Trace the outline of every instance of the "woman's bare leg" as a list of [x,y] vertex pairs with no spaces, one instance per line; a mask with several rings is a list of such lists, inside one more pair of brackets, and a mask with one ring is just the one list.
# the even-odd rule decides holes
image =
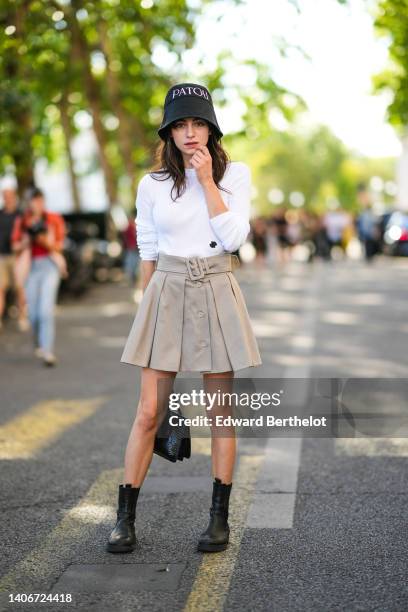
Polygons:
[[27,317],[27,304],[24,287],[18,286],[16,288],[16,299],[18,307],[18,316],[19,320],[26,319]]
[[168,395],[172,392],[174,382],[177,372],[169,372],[156,370],[149,368],[142,368],[140,397],[135,418],[128,441],[125,455],[124,478],[123,483],[128,483],[139,488],[143,482],[152,460],[155,435],[167,404]]
[[[212,425],[211,430],[212,438],[211,443],[212,465],[212,472],[213,476],[221,479],[222,483],[229,484],[232,482],[236,455],[236,440],[234,427],[218,426]],[[233,380],[234,372],[230,372],[203,374],[204,380],[204,389],[206,393],[231,393],[233,388]],[[233,415],[232,407],[228,406],[218,406],[215,404],[213,408],[206,413],[212,419],[214,424],[216,415]]]

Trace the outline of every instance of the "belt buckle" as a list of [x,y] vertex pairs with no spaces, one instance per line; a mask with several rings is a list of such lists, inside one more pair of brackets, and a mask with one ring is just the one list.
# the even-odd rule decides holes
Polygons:
[[209,267],[206,258],[200,258],[196,256],[195,257],[191,257],[187,259],[186,264],[188,270],[189,276],[192,281],[204,278],[205,272],[209,272]]

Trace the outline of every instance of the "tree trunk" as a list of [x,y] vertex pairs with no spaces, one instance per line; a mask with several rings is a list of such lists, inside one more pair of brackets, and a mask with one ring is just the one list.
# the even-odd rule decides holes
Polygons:
[[77,179],[74,168],[74,162],[71,150],[71,142],[73,138],[73,133],[70,118],[68,112],[68,102],[66,92],[63,92],[59,106],[61,117],[61,123],[64,133],[69,172],[70,178],[71,190],[73,201],[73,206],[74,212],[80,212],[81,208]]
[[109,207],[117,202],[117,183],[115,173],[106,153],[107,143],[107,139],[104,127],[101,118],[101,113],[100,94],[98,86],[92,74],[90,64],[90,54],[88,45],[78,23],[74,12],[81,8],[77,1],[72,0],[72,6],[74,10],[72,16],[68,17],[71,27],[73,44],[75,47],[75,54],[81,63],[84,80],[84,88],[91,111],[93,119],[93,127],[98,144],[100,160],[105,180],[105,186],[109,201]]
[[407,127],[401,138],[402,152],[397,162],[396,173],[397,192],[396,201],[397,207],[399,210],[408,211],[408,161],[408,127]]
[[112,107],[119,121],[118,132],[118,141],[120,152],[122,156],[127,175],[130,178],[133,192],[136,182],[136,168],[132,154],[135,142],[147,148],[150,148],[150,143],[143,127],[135,116],[130,116],[123,106],[120,93],[120,82],[116,73],[110,69],[110,65],[114,57],[114,52],[107,31],[106,22],[101,20],[98,25],[98,29],[100,36],[101,47],[106,59],[107,64],[106,73],[107,77],[108,93]]
[[106,31],[106,22],[100,21],[98,25],[102,50],[105,56],[107,64],[106,70],[108,95],[113,109],[119,120],[118,135],[118,141],[120,150],[128,176],[132,178],[135,170],[132,158],[132,136],[129,122],[121,102],[119,81],[116,74],[111,70],[110,65],[112,59],[112,49],[109,38]]
[[[17,152],[13,152],[12,156],[15,168],[15,172],[18,188],[18,192],[20,200],[24,199],[29,188],[33,187],[35,183],[34,179],[33,166],[32,152],[29,148],[27,155],[23,155]],[[21,115],[19,119],[21,121]]]
[[[13,137],[15,133],[15,143],[13,149],[10,153],[14,163],[18,190],[20,198],[24,197],[26,190],[34,185],[34,156],[31,141],[33,130],[29,99],[20,95],[17,102],[10,111],[10,119],[13,125]],[[5,69],[5,73],[10,81],[11,85],[25,80],[25,76],[21,69],[21,63],[15,53],[9,51],[3,58]],[[15,24],[17,37],[24,40],[24,17],[26,13],[28,2],[24,2],[15,7],[13,15],[9,17],[9,22]]]

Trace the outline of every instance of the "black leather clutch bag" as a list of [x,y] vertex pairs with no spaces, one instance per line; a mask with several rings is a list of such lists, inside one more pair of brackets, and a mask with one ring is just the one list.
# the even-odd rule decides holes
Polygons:
[[[191,456],[191,447],[190,428],[185,423],[185,418],[179,410],[171,410],[167,407],[167,411],[162,423],[159,428],[156,435],[154,445],[154,453],[172,462],[180,461]],[[173,424],[171,425],[169,421],[171,415]]]

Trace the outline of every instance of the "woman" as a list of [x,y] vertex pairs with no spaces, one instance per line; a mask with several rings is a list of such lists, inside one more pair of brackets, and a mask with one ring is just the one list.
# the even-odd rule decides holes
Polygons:
[[139,253],[137,247],[137,239],[135,219],[133,215],[129,215],[128,219],[128,223],[122,234],[122,240],[124,248],[124,266],[123,266],[131,287],[135,287],[136,282],[138,277],[138,273],[140,261]]
[[17,253],[21,261],[21,265],[25,270],[23,277],[28,275],[25,286],[29,318],[34,335],[35,351],[36,356],[42,359],[45,366],[51,367],[56,365],[56,358],[54,354],[55,330],[55,320],[54,313],[60,279],[66,274],[65,262],[61,253],[63,246],[65,234],[65,226],[63,218],[59,214],[50,212],[45,209],[45,201],[43,192],[35,187],[30,194],[28,208],[22,216],[16,219],[13,229],[12,238],[13,251]]
[[262,266],[265,262],[268,251],[267,236],[267,227],[265,219],[263,217],[259,217],[254,220],[252,225],[251,240],[253,246],[254,246],[256,254],[256,263]]
[[16,264],[16,257],[12,250],[11,237],[15,220],[21,213],[18,201],[18,195],[15,182],[10,176],[2,181],[2,191],[3,207],[0,211],[0,330],[2,326],[2,317],[6,308],[7,296],[7,292],[10,287],[14,289],[18,314],[18,327],[20,331],[26,331],[30,328],[26,313],[26,298],[23,284],[20,281]]
[[[121,358],[122,362],[142,367],[140,400],[125,454],[124,484],[119,485],[117,521],[107,544],[108,552],[126,552],[134,549],[136,542],[134,525],[136,505],[140,489],[152,459],[154,440],[160,418],[166,406],[158,398],[158,380],[170,394],[177,372],[203,372],[205,390],[209,392],[220,379],[231,390],[234,371],[262,364],[243,297],[232,270],[238,258],[231,254],[243,244],[249,232],[250,190],[250,171],[244,163],[230,162],[219,141],[223,134],[218,125],[210,94],[204,86],[188,83],[172,86],[166,95],[163,121],[158,131],[161,141],[157,154],[157,170],[143,177],[139,183],[136,202],[138,242],[141,258],[143,296]],[[212,444],[213,494],[208,528],[200,537],[198,551],[220,551],[227,547],[229,536],[228,511],[236,449],[234,430],[225,428],[222,438],[212,429]],[[225,413],[219,408],[210,415]]]

